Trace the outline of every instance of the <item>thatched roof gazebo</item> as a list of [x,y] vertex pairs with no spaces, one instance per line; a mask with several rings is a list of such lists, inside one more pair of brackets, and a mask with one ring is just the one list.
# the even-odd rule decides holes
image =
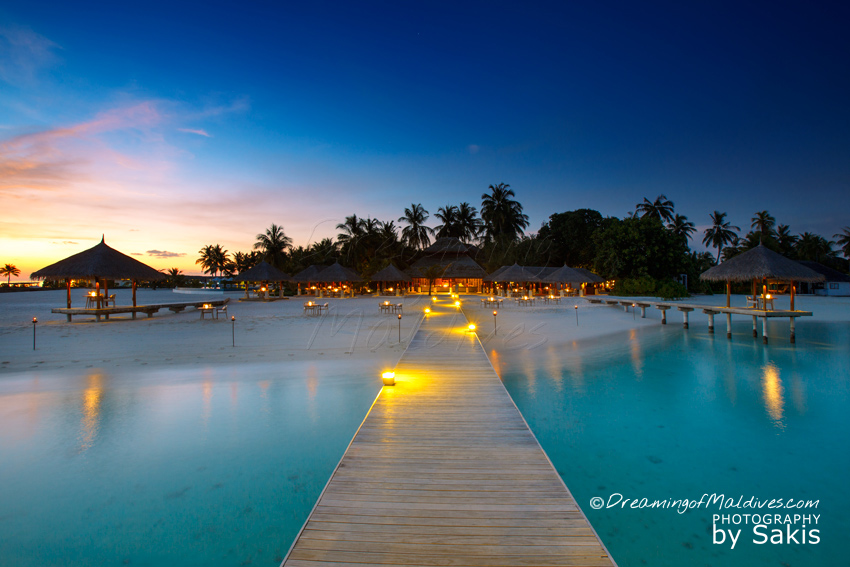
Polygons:
[[726,307],[730,307],[731,282],[753,281],[753,296],[756,296],[756,281],[763,281],[762,298],[763,302],[766,297],[767,281],[791,282],[791,311],[795,310],[794,303],[794,282],[816,282],[824,280],[824,276],[814,271],[767,248],[763,244],[759,245],[703,272],[700,276],[701,281],[725,281],[727,285],[727,298]]
[[[233,279],[237,281],[247,281],[262,282],[266,288],[269,282],[280,282],[293,281],[290,276],[265,261],[261,262],[249,269],[241,273]],[[279,297],[283,296],[282,284],[279,288]],[[246,285],[246,297],[248,297],[248,289]],[[268,292],[266,291],[265,296],[268,297]]]
[[[483,279],[487,277],[487,272],[473,258],[478,252],[478,248],[472,245],[465,244],[455,237],[440,237],[433,244],[422,251],[422,255],[406,272],[416,280],[420,280],[417,285],[427,283],[430,293],[431,285],[436,279],[449,280],[451,285],[463,286],[467,288],[480,286]],[[435,278],[431,277],[435,274],[440,274]]]
[[371,276],[370,280],[374,282],[390,282],[411,281],[411,277],[397,268],[392,264],[391,264]]
[[571,285],[580,285],[589,282],[589,277],[578,270],[565,265],[545,277],[547,281],[553,283],[567,283]]
[[315,265],[311,265],[293,276],[291,281],[308,283],[318,281],[318,274],[327,267],[323,266]]
[[[408,282],[413,281],[411,277],[400,270],[391,263],[389,265],[375,273],[369,278],[371,282],[382,283],[385,290],[386,284],[396,282],[394,283]],[[396,292],[397,296],[400,292],[397,287]],[[389,291],[393,291],[391,287]]]
[[498,273],[498,278],[493,281],[514,282],[520,283],[525,282],[534,283],[538,283],[542,281],[539,277],[525,268],[515,263],[514,265],[505,267]]
[[574,268],[572,269],[584,275],[588,279],[584,280],[587,283],[604,283],[604,279],[598,275],[584,268]]
[[316,281],[328,283],[343,282],[359,282],[363,281],[360,275],[352,269],[343,266],[336,261],[334,264],[326,268],[321,271],[317,280]]
[[105,288],[105,294],[107,294],[106,279],[123,279],[132,281],[132,292],[133,306],[136,307],[136,287],[138,281],[157,281],[166,279],[166,275],[147,265],[106,245],[103,236],[101,242],[92,248],[76,254],[45,267],[31,274],[31,279],[58,280],[65,279],[67,290],[67,307],[71,309],[71,279],[94,279],[98,296],[100,281],[104,280]]

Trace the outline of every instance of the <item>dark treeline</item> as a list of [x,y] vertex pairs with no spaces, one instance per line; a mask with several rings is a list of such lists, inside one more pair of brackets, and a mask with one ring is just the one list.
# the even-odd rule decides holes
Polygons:
[[[620,292],[653,293],[686,277],[689,291],[711,291],[707,285],[699,281],[699,274],[718,262],[762,244],[792,259],[816,261],[847,273],[850,254],[850,228],[846,227],[832,241],[812,233],[793,234],[789,225],[779,224],[766,210],[755,212],[747,233],[726,220],[726,213],[714,210],[709,216],[712,225],[698,236],[694,223],[675,211],[674,203],[661,194],[653,202],[646,198],[623,218],[605,217],[596,210],[582,209],[552,214],[535,235],[527,235],[528,219],[511,186],[501,183],[491,186],[481,196],[480,209],[467,202],[442,205],[432,214],[420,204],[411,204],[398,219],[382,220],[352,214],[336,227],[339,232],[336,239],[326,238],[307,246],[294,247],[281,226],[273,224],[264,232],[257,235],[252,251],[230,253],[218,244],[203,246],[197,262],[210,275],[230,275],[239,273],[264,260],[293,275],[312,264],[342,263],[367,277],[392,263],[402,269],[408,268],[437,237],[455,237],[477,248],[476,260],[489,271],[513,262],[528,266],[569,266],[587,268],[608,279],[616,280]],[[717,253],[692,251],[690,247],[692,240],[700,237],[703,244]],[[170,278],[180,278],[180,270],[169,270]],[[666,293],[674,295],[676,290],[667,289]]]

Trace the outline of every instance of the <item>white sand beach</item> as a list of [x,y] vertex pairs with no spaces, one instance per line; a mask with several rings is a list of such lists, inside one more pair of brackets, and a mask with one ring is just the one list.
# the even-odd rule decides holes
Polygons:
[[[136,368],[177,365],[324,360],[351,360],[353,364],[393,367],[419,323],[430,300],[425,294],[388,299],[404,304],[400,341],[397,315],[380,314],[378,303],[387,299],[370,296],[342,299],[325,299],[331,310],[324,316],[303,315],[303,296],[272,302],[240,302],[238,294],[188,296],[165,290],[139,290],[138,304],[229,298],[228,319],[200,319],[200,313],[191,308],[177,314],[164,309],[150,319],[141,314],[135,321],[127,315],[115,316],[109,321],[95,322],[93,317],[76,317],[72,323],[49,310],[64,304],[64,290],[0,294],[0,373],[90,368]],[[556,349],[564,353],[607,336],[660,324],[660,311],[649,307],[643,320],[620,307],[591,304],[581,298],[564,298],[559,305],[538,303],[532,307],[519,307],[508,299],[494,320],[492,308],[482,307],[479,296],[467,296],[463,299],[463,315],[478,326],[478,334],[488,351],[507,352],[518,350]],[[805,325],[812,321],[850,321],[850,298],[797,296],[797,309],[812,311],[815,315],[798,319],[798,334],[805,334]],[[724,305],[725,295],[691,297],[687,302],[708,305]],[[691,329],[707,327],[706,316],[696,312],[690,314]],[[670,309],[668,317],[669,326],[681,326],[681,313]],[[130,303],[130,290],[118,289],[118,305]],[[777,297],[776,309],[787,309],[788,296]],[[36,350],[32,350],[34,317],[38,317]],[[74,289],[74,300],[82,303],[83,289]],[[744,306],[744,297],[735,295],[732,304]],[[230,324],[229,315],[236,316],[235,328]],[[783,319],[770,324],[788,326]],[[232,346],[232,334],[235,329],[236,348]],[[459,331],[466,322],[458,318]],[[448,301],[448,296],[441,295],[439,301]]]

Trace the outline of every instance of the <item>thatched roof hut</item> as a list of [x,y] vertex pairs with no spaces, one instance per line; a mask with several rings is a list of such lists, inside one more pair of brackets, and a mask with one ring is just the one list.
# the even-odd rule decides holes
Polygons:
[[291,277],[294,282],[315,282],[320,281],[318,278],[320,272],[326,268],[325,266],[312,265]]
[[317,278],[311,281],[326,282],[358,282],[363,281],[359,274],[358,274],[352,269],[344,267],[337,262],[332,265],[321,270]]
[[582,275],[587,279],[582,280],[583,282],[592,283],[602,283],[606,280],[594,273],[589,270],[582,268],[571,268]]
[[420,259],[413,264],[407,271],[413,278],[424,278],[424,272],[430,267],[436,265],[444,269],[440,278],[445,279],[484,279],[487,275],[486,271],[470,257],[465,255],[457,255],[455,256],[427,256]]
[[496,282],[501,281],[499,278],[502,272],[510,268],[512,266],[502,266],[493,272],[484,278],[483,277],[484,281],[491,282]]
[[815,282],[824,280],[824,276],[797,262],[789,259],[763,245],[759,245],[703,272],[700,276],[700,280],[711,281],[727,281],[742,282],[765,279],[769,280]]
[[103,238],[100,243],[89,249],[38,270],[31,275],[32,279],[58,280],[63,279],[123,279],[137,281],[155,281],[166,279],[166,275],[147,265],[106,245]]
[[478,253],[478,249],[474,246],[462,243],[459,239],[451,237],[438,238],[435,243],[423,250],[423,256],[413,264],[406,272],[414,278],[424,278],[425,271],[432,266],[440,266],[443,270],[440,278],[444,279],[467,280],[480,280],[487,277],[486,271],[471,257]]
[[542,281],[533,273],[515,263],[515,265],[503,267],[499,273],[497,278],[492,281],[511,282],[515,282],[519,283],[524,282],[528,282],[537,283]]
[[[31,274],[32,279],[58,280],[65,279],[67,291],[67,308],[71,309],[71,279],[94,279],[96,287],[99,290],[101,280],[118,279],[132,280],[132,305],[136,307],[136,286],[138,281],[157,281],[166,279],[166,275],[143,263],[112,248],[105,244],[105,239],[103,236],[101,242],[92,248],[73,255],[65,259],[45,267]],[[105,294],[109,289],[104,286]],[[100,307],[100,298],[97,305]],[[71,320],[70,314],[67,321]]]
[[411,281],[412,278],[391,264],[371,276],[370,280],[374,282],[388,282],[407,281]]
[[241,273],[233,279],[237,281],[255,281],[266,282],[270,281],[275,282],[292,281],[291,277],[265,261],[262,261],[253,267]]
[[568,283],[571,285],[579,285],[589,281],[589,277],[575,269],[565,265],[544,277],[546,281],[552,283]]
[[[814,271],[767,248],[763,244],[759,245],[703,272],[700,276],[701,281],[725,281],[727,285],[727,297],[726,306],[730,307],[731,282],[753,281],[753,296],[757,295],[756,281],[762,281],[815,282],[824,281],[824,276]],[[790,308],[794,311],[794,286],[790,285],[791,295]],[[767,286],[765,282],[762,287],[762,306],[767,303],[763,300],[767,294]]]

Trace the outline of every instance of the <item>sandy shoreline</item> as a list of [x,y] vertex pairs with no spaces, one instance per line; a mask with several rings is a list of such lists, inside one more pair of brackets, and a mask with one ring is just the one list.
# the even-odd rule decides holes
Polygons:
[[[51,308],[63,304],[64,290],[0,295],[0,373],[95,368],[113,369],[205,364],[228,364],[317,360],[350,360],[353,364],[392,368],[421,319],[429,298],[423,294],[389,299],[404,306],[399,344],[397,316],[379,313],[377,297],[363,296],[353,299],[326,299],[331,311],[323,318],[303,315],[303,297],[267,303],[238,301],[239,295],[232,293],[228,313],[236,317],[236,348],[232,347],[231,321],[204,319],[193,309],[175,315],[166,309],[153,317],[130,320],[126,316],[97,324],[92,318],[79,318],[68,324],[63,316],[49,313]],[[645,320],[625,312],[622,307],[590,304],[579,298],[564,299],[559,306],[539,303],[533,307],[519,307],[508,299],[494,320],[492,308],[482,307],[479,296],[463,297],[463,315],[478,326],[478,334],[487,350],[506,353],[516,350],[561,349],[565,354],[583,344],[625,331],[659,325],[660,311],[649,308]],[[805,334],[805,324],[814,321],[850,321],[850,298],[798,296],[797,308],[814,312],[814,316],[798,320],[798,333]],[[205,297],[175,294],[168,290],[139,290],[139,303],[186,301]],[[724,295],[691,297],[687,303],[723,305]],[[691,313],[691,328],[707,326],[705,315]],[[38,317],[37,350],[32,350],[32,316]],[[668,312],[669,325],[681,324],[681,315],[675,310]],[[129,290],[118,290],[118,304],[129,303]],[[777,309],[787,308],[788,297],[777,297]],[[733,305],[744,305],[744,296],[733,296]],[[462,332],[465,320],[457,313],[458,332]],[[85,290],[73,290],[81,297]],[[444,294],[438,300],[449,301]]]

